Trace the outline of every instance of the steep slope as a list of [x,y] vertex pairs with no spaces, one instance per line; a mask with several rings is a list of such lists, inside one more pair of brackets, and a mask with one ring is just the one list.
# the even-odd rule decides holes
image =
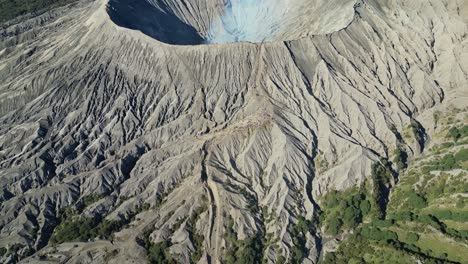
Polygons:
[[[455,106],[443,110],[444,115],[440,115],[441,111],[435,112],[436,130],[426,152],[408,164],[401,163],[400,167],[405,169],[400,173],[400,181],[391,191],[385,218],[378,220],[372,217],[372,212],[366,204],[369,199],[361,201],[357,209],[353,209],[356,198],[371,197],[362,186],[340,194],[343,199],[338,202],[336,193],[330,193],[324,197],[321,204],[326,208],[324,229],[325,233],[340,233],[342,236],[329,236],[325,249],[332,252],[325,254],[323,263],[348,263],[352,261],[360,263],[414,263],[418,260],[424,263],[465,263],[468,258],[468,228],[467,224],[468,214],[467,200],[468,186],[468,108],[460,109]],[[359,212],[353,217],[362,218],[363,223],[355,227],[353,233],[346,233],[346,228],[354,219],[348,217],[348,212]],[[341,219],[337,222],[342,224],[337,227],[338,231],[334,230],[333,219]],[[341,207],[344,200],[347,205]]]
[[[95,1],[82,1],[4,28],[0,32],[0,179],[1,190],[0,246],[9,249],[1,261],[12,262],[38,252],[23,261],[58,260],[73,263],[145,261],[147,251],[153,260],[172,258],[180,262],[225,263],[249,257],[280,263],[285,260],[316,264],[325,241],[317,223],[320,198],[331,190],[343,190],[358,186],[371,179],[373,164],[392,158],[395,149],[401,149],[411,157],[419,155],[434,133],[433,112],[453,104],[462,109],[466,106],[468,68],[466,2],[453,0],[392,0],[331,1],[329,7],[311,13],[308,17],[320,17],[321,32],[302,30],[292,38],[282,38],[265,43],[237,43],[188,46],[195,43],[176,43],[158,30],[165,23],[148,24],[132,19],[125,22],[113,3],[124,4],[128,1]],[[204,1],[139,1],[178,19],[185,27],[190,24],[194,38],[205,39],[209,24],[205,16],[216,16],[216,12],[205,14]],[[389,188],[398,179],[396,166],[389,168],[395,176],[386,184]],[[337,12],[325,13],[344,5],[350,8]],[[252,257],[252,250],[261,253]]]

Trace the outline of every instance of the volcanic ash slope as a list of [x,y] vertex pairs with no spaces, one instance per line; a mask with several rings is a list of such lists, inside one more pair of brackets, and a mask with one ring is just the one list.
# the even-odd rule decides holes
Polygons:
[[[404,148],[411,156],[420,154],[433,131],[432,112],[455,103],[460,108],[466,107],[468,87],[467,2],[462,0],[360,0],[310,1],[304,21],[290,20],[284,22],[295,27],[280,31],[267,43],[233,43],[206,45],[181,45],[182,37],[160,27],[180,22],[178,30],[190,30],[187,44],[201,41],[209,36],[209,27],[222,12],[219,1],[177,0],[133,2],[163,10],[168,20],[153,23],[124,8],[129,1],[100,1],[94,2],[83,1],[18,22],[12,22],[0,31],[0,248],[20,244],[18,255],[24,257],[36,250],[36,254],[24,262],[36,262],[41,255],[71,263],[121,263],[146,261],[143,239],[153,242],[170,241],[169,253],[180,262],[189,264],[195,254],[201,255],[200,263],[221,263],[229,244],[226,234],[233,232],[239,241],[254,236],[268,237],[263,256],[270,263],[282,257],[291,258],[294,241],[291,231],[301,217],[311,219],[318,207],[318,198],[333,189],[341,190],[362,184],[371,173],[371,165],[383,158],[391,158],[396,147]],[[61,211],[81,204],[81,217],[99,217],[128,224],[113,235],[113,239],[47,246],[54,228],[59,224]],[[306,263],[316,263],[321,249],[321,230],[306,233]],[[413,138],[400,137],[410,127],[416,128]],[[203,237],[199,244],[194,237]]]

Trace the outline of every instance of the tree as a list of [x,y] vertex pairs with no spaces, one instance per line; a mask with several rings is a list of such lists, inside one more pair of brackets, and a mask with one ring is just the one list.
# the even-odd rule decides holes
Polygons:
[[326,254],[324,258],[323,263],[330,263],[334,264],[338,262],[337,261],[336,256],[334,252],[330,252]]
[[338,194],[339,193],[335,190],[333,190],[329,192],[326,198],[326,203],[325,205],[330,208],[335,207],[339,204],[339,200],[337,196]]
[[243,263],[248,264],[261,263],[263,250],[262,242],[261,241],[260,236],[256,235],[256,236],[245,239],[239,249],[236,253],[236,257],[237,259],[236,263]]
[[398,237],[396,233],[392,231],[382,230],[378,228],[372,228],[366,227],[362,229],[361,233],[363,236],[373,240],[382,241],[387,241],[385,242],[392,241],[398,241]]
[[370,212],[371,208],[371,206],[370,202],[366,199],[367,200],[363,200],[360,205],[360,208],[362,215],[366,215]]
[[356,226],[359,221],[360,215],[360,210],[352,206],[351,206],[347,208],[346,208],[344,212],[343,218],[343,222],[346,227],[348,228],[352,228]]
[[461,135],[459,129],[456,127],[451,127],[449,131],[447,136],[451,138],[456,141],[457,140],[461,137]]
[[401,170],[405,169],[407,166],[407,162],[408,154],[403,150],[399,148],[398,147],[395,151],[395,157],[394,161],[397,165],[397,167]]
[[336,235],[340,233],[340,230],[343,223],[341,219],[337,218],[332,218],[328,224],[328,233],[332,235]]
[[150,263],[161,264],[171,264],[176,263],[169,255],[168,253],[168,249],[170,246],[169,242],[165,241],[155,244],[151,244],[148,249],[148,256]]

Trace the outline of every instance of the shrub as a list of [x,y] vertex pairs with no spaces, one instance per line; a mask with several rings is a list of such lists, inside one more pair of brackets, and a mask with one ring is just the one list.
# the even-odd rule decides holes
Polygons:
[[395,151],[395,157],[394,161],[397,165],[400,170],[405,169],[407,166],[407,162],[408,154],[403,150],[399,148],[398,147]]
[[461,138],[467,137],[468,135],[468,125],[464,125],[461,129],[459,129],[461,136]]
[[71,241],[86,241],[89,239],[96,237],[97,233],[95,228],[97,224],[97,220],[93,218],[84,218],[80,217],[72,220],[68,220],[63,222],[57,227],[55,232],[51,239],[52,243],[61,243]]
[[261,234],[256,234],[244,240],[238,240],[236,235],[233,229],[234,223],[233,218],[228,218],[227,221],[226,233],[224,235],[226,243],[225,253],[222,258],[222,263],[250,263],[254,264],[257,263],[261,263],[263,256],[263,242],[261,239]]
[[339,202],[338,195],[339,195],[337,191],[335,190],[331,190],[327,195],[325,202],[325,206],[329,208],[332,208],[338,206]]
[[369,201],[367,200],[363,200],[360,205],[360,208],[362,215],[366,215],[370,212],[371,208],[371,205]]
[[390,219],[386,219],[388,220],[376,220],[371,223],[372,226],[380,228],[385,228],[390,227],[394,224],[394,220]]
[[456,161],[453,155],[451,154],[447,154],[449,155],[445,155],[439,162],[439,164],[438,164],[442,171],[443,170],[449,170],[455,168],[456,164]]
[[377,218],[383,218],[385,214],[386,206],[388,198],[389,191],[387,186],[390,182],[393,176],[391,171],[389,167],[390,164],[386,160],[382,160],[381,163],[376,163],[372,165],[372,172],[371,176],[373,180],[373,192],[372,190],[373,197],[376,202],[377,206]]
[[[194,251],[190,257],[191,264],[192,263],[198,263],[202,255],[203,243],[205,239],[204,236],[197,233],[195,228],[197,219],[199,218],[200,214],[207,210],[207,206],[206,202],[207,201],[203,202],[202,206],[198,207],[195,211],[189,218],[187,222],[187,226],[186,227],[189,234],[189,237],[192,242],[193,248],[194,246]],[[203,196],[202,199],[204,200],[207,198]]]
[[432,215],[418,215],[417,219],[419,222],[431,225],[435,227],[439,227],[439,224],[437,218]]
[[337,261],[336,256],[334,252],[330,252],[326,254],[324,258],[323,263],[333,263],[333,264],[337,263]]
[[461,136],[461,134],[458,128],[457,127],[453,127],[449,129],[447,136],[448,137],[452,138],[454,140],[458,140]]
[[421,147],[423,147],[426,137],[426,133],[424,127],[422,127],[422,125],[416,121],[413,121],[410,126],[414,136],[415,136],[416,141],[418,142]]
[[412,221],[413,219],[413,214],[411,212],[407,211],[402,211],[404,212],[397,212],[392,214],[391,217],[393,219],[397,221]]
[[454,127],[450,128],[447,134],[447,137],[451,138],[456,141],[461,138],[467,137],[468,135],[468,125],[464,125],[464,126],[460,128]]
[[290,231],[293,238],[293,242],[294,246],[291,250],[292,256],[291,263],[301,263],[303,259],[307,256],[306,239],[306,234],[312,231],[312,226],[311,222],[305,219],[304,217],[300,216],[298,219],[297,224],[292,227]]
[[340,233],[341,227],[343,223],[341,219],[337,218],[333,218],[329,221],[327,229],[328,233],[332,235],[336,235]]
[[[446,154],[442,159],[434,161],[430,163],[425,167],[424,166],[423,172],[427,172],[436,170],[445,171],[446,171],[454,169],[459,168],[459,165],[453,154]],[[464,153],[461,153],[460,159],[464,159]]]
[[122,229],[126,223],[128,221],[113,221],[105,220],[101,222],[101,223],[98,227],[97,234],[99,237],[107,239],[110,238],[111,235],[117,231]]
[[387,242],[392,240],[394,241],[398,241],[398,237],[396,233],[392,231],[385,230],[381,230],[378,228],[374,228],[364,227],[361,232],[362,235],[367,238],[374,240],[381,241],[385,241]]
[[353,206],[350,206],[345,209],[343,217],[343,223],[345,227],[350,228],[354,228],[360,221],[361,216],[361,212],[360,209]]
[[172,259],[168,253],[168,250],[170,246],[170,243],[166,241],[158,243],[154,244],[151,244],[148,249],[148,258],[150,263],[159,264],[174,264],[177,262],[176,261]]

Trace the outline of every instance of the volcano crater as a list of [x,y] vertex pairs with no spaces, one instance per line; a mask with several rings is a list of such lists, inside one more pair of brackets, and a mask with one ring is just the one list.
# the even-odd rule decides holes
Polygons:
[[356,0],[216,0],[209,1],[204,0],[108,0],[107,11],[112,21],[119,26],[139,31],[161,42],[173,45],[196,45],[243,42],[259,43],[294,40],[312,35],[327,34],[344,28],[351,22],[354,16],[354,7]]

